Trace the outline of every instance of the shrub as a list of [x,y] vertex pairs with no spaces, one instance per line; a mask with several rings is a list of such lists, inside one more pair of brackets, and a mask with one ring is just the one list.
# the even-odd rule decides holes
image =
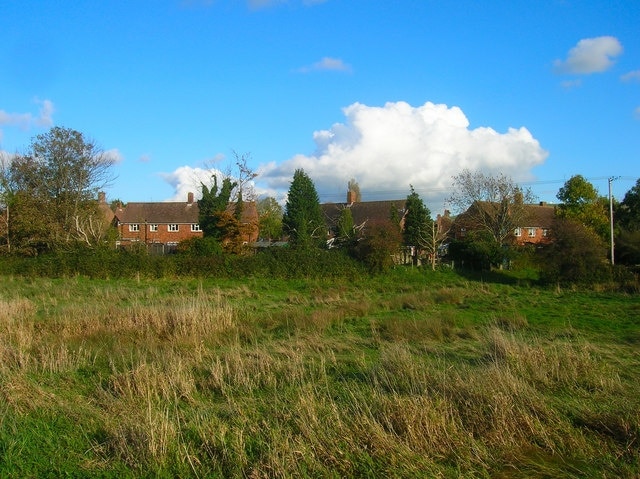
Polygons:
[[367,228],[364,238],[358,243],[351,253],[358,259],[373,273],[380,273],[390,270],[394,265],[393,256],[398,253],[402,241],[400,229],[390,221],[385,223],[373,224]]
[[622,230],[617,236],[616,240],[615,257],[616,263],[628,265],[640,265],[640,231],[633,231],[633,232]]
[[448,253],[449,257],[460,267],[467,269],[485,271],[490,270],[492,266],[500,266],[508,257],[509,250],[500,247],[487,231],[471,231],[463,240],[453,241],[449,244]]
[[181,255],[194,256],[208,256],[222,253],[223,251],[221,244],[216,238],[210,237],[204,237],[200,238],[193,238],[185,240],[179,243],[177,247],[177,253]]
[[552,230],[552,243],[541,251],[540,255],[541,263],[541,278],[544,282],[553,283],[574,283],[591,284],[603,281],[610,280],[610,269],[607,263],[607,249],[596,233],[579,223],[566,219],[557,219],[554,223]]

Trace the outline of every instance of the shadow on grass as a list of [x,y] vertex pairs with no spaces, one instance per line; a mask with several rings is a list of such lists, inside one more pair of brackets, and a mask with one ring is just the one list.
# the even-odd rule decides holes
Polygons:
[[504,270],[493,270],[489,271],[485,270],[481,271],[465,269],[456,269],[455,272],[460,276],[470,281],[482,282],[515,286],[538,286],[542,284],[538,278],[525,277],[519,276],[512,271]]

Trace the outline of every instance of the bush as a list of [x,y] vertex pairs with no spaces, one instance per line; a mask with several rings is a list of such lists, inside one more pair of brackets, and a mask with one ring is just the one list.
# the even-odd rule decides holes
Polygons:
[[364,236],[357,244],[352,251],[353,256],[359,260],[373,273],[379,273],[386,272],[394,266],[394,257],[400,250],[402,239],[400,229],[392,223],[385,223],[373,224],[368,227]]
[[556,219],[552,229],[552,243],[541,251],[540,257],[541,263],[541,280],[548,283],[572,283],[591,284],[611,280],[611,271],[607,261],[607,248],[595,232],[577,222],[566,219]]
[[615,247],[615,259],[617,264],[634,265],[640,265],[640,231],[629,231],[623,230],[616,236]]
[[453,241],[449,244],[448,251],[448,257],[455,262],[458,267],[479,271],[486,271],[490,270],[492,266],[497,267],[503,264],[505,260],[508,260],[509,250],[500,247],[487,231],[472,231],[462,240]]
[[209,256],[223,253],[223,249],[220,243],[216,238],[210,237],[203,237],[201,238],[193,238],[180,242],[177,247],[177,253],[181,255],[192,256]]

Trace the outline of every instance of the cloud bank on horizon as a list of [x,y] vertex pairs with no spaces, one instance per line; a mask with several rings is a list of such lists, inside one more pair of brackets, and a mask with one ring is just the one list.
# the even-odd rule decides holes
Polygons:
[[[531,169],[545,161],[547,153],[525,127],[509,128],[506,133],[500,133],[489,127],[469,128],[469,121],[460,108],[428,102],[418,108],[400,100],[378,107],[355,103],[343,109],[345,121],[313,134],[317,150],[311,155],[298,154],[283,162],[261,165],[255,188],[259,194],[273,196],[280,200],[284,198],[296,169],[303,168],[313,181],[322,201],[344,201],[348,181],[353,178],[359,183],[364,200],[383,199],[400,199],[406,197],[412,184],[425,199],[441,202],[449,195],[453,176],[465,169],[507,174],[517,181],[526,181],[533,177]],[[183,166],[170,173],[162,174],[163,179],[173,187],[176,193],[172,200],[180,201],[202,181],[210,181],[211,170]]]
[[417,107],[401,101],[386,103],[382,108],[355,103],[343,109],[346,120],[342,123],[336,123],[329,129],[314,132],[316,151],[310,155],[299,154],[280,164],[268,164],[261,167],[259,181],[270,190],[287,190],[295,169],[302,168],[312,178],[322,200],[343,201],[348,181],[352,178],[358,182],[364,199],[403,198],[412,184],[423,196],[436,200],[448,195],[453,176],[465,169],[507,174],[518,181],[530,180],[533,176],[530,169],[544,162],[548,154],[526,128],[509,128],[506,133],[500,133],[489,127],[469,128],[469,121],[460,108],[428,102]]

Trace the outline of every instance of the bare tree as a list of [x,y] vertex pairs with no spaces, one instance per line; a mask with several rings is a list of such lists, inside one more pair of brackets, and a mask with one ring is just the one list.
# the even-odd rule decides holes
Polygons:
[[454,192],[449,201],[454,210],[461,213],[458,219],[469,229],[482,230],[488,232],[498,245],[503,246],[513,234],[516,227],[523,226],[528,218],[526,209],[524,205],[535,201],[535,197],[530,189],[523,189],[513,182],[511,178],[502,174],[494,176],[486,175],[480,172],[473,172],[466,170],[453,178],[454,182],[453,187]]
[[447,241],[450,231],[452,223],[450,216],[446,213],[444,217],[439,215],[436,221],[431,221],[431,224],[425,229],[419,230],[419,246],[424,253],[426,253],[429,258],[432,270],[435,270],[441,247]]
[[237,188],[235,193],[232,197],[232,200],[236,201],[239,195],[243,201],[255,201],[257,197],[253,181],[258,175],[251,168],[248,164],[251,158],[251,153],[246,153],[240,154],[234,150],[233,153],[237,170]]

